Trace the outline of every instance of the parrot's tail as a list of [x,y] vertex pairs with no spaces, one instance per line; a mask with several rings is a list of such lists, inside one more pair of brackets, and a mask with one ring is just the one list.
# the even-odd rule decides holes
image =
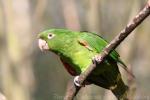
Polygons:
[[118,99],[119,100],[129,100],[127,99],[127,95],[128,89],[129,89],[127,85],[125,85],[121,78],[121,76],[118,80],[117,84],[114,86],[110,88],[113,93]]

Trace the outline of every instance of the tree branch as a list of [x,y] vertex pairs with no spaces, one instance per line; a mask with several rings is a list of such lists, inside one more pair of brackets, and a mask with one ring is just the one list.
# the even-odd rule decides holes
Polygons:
[[81,88],[82,87],[78,87],[75,85],[74,84],[73,80],[71,80],[68,82],[65,98],[64,96],[64,100],[73,100],[73,99],[79,91]]
[[[150,15],[150,0],[149,0],[143,10],[140,11],[137,16],[136,15],[130,23],[129,21],[129,23],[115,38],[105,47],[101,53],[96,56],[100,59],[97,62],[96,60],[96,63],[93,63],[88,67],[86,71],[80,74],[79,79],[79,83],[82,84],[93,70],[96,68],[96,64],[97,63],[99,64],[105,59],[108,54],[109,56],[109,52],[110,54],[112,50],[113,51],[124,39],[136,28],[144,19]],[[71,84],[73,85],[69,88],[67,94],[66,92],[65,100],[73,100],[73,99],[76,95],[80,89],[80,87],[78,87],[73,84]]]

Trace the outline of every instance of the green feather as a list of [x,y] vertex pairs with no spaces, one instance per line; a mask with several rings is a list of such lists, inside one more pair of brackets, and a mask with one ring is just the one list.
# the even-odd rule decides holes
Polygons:
[[[49,50],[55,53],[63,59],[70,67],[74,68],[77,73],[78,74],[79,74],[85,71],[89,66],[92,62],[92,57],[93,57],[101,52],[106,45],[107,47],[108,42],[106,40],[94,33],[86,32],[76,32],[68,30],[62,29],[50,29],[39,34],[39,38],[45,41],[46,41],[47,44],[49,48]],[[126,94],[127,88],[127,86],[123,83],[118,67],[117,62],[121,63],[124,67],[125,69],[126,65],[120,60],[119,55],[115,50],[111,52],[105,60],[105,61],[100,64],[96,65],[97,66],[96,68],[90,75],[87,79],[87,81],[110,90],[115,94],[117,98],[122,98],[122,96]],[[49,34],[54,36],[53,38],[49,38]]]
[[[101,50],[105,49],[103,48],[106,47],[108,43],[105,39],[98,35],[94,33],[84,32],[80,33],[83,34],[79,37],[82,39],[88,42],[91,47],[92,48],[96,51],[95,52],[99,53],[103,51]],[[120,63],[125,66],[127,66],[121,61],[122,60],[118,58],[120,57],[118,53],[114,50],[114,51],[111,52],[109,56],[110,57],[116,61]]]
[[[95,52],[99,53],[103,51],[102,50],[108,45],[108,43],[104,38],[100,36],[95,33],[87,32],[81,32],[80,38],[83,40],[87,41],[91,49],[92,47],[95,51]],[[114,50],[107,56],[113,59],[117,62],[121,64],[121,67],[125,70],[126,70],[127,73],[133,77],[135,77],[128,69],[124,62],[119,58],[121,56]],[[107,58],[105,62],[108,64],[110,63],[107,63]]]

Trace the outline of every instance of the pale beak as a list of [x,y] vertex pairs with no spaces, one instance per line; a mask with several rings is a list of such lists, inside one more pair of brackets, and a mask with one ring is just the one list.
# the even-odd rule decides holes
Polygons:
[[39,39],[38,42],[39,47],[41,51],[49,50],[48,44],[45,40]]

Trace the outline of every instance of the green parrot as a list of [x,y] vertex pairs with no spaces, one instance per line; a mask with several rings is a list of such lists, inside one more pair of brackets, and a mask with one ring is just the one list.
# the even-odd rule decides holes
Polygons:
[[[68,72],[73,76],[77,76],[74,79],[74,81],[77,86],[80,84],[76,83],[77,79],[78,81],[78,75],[79,75],[85,71],[92,62],[93,64],[93,58],[103,50],[103,49],[108,43],[107,41],[98,35],[94,33],[86,32],[75,32],[70,30],[64,29],[50,29],[45,31],[38,34],[39,42],[39,48],[42,50],[50,51],[56,54],[60,57],[60,59]],[[97,66],[95,70],[90,74],[86,80],[85,84],[86,86],[86,83],[90,84],[94,84],[104,88],[107,89],[111,90],[114,95],[120,100],[121,99],[125,99],[127,95],[128,86],[124,84],[122,80],[121,75],[119,71],[117,63],[119,63],[123,65],[124,69],[126,69],[126,65],[123,63],[119,57],[119,55],[115,50],[111,52],[101,64],[97,64],[96,66]]]

